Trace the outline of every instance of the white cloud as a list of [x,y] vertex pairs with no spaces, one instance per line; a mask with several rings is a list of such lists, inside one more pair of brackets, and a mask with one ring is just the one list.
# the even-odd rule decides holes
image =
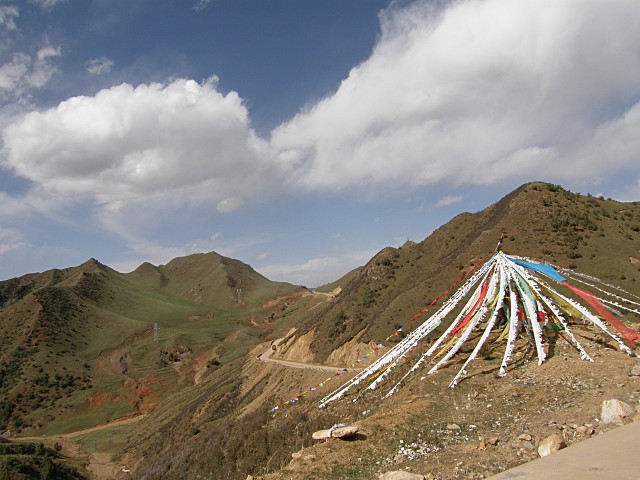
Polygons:
[[265,259],[269,256],[269,253],[267,252],[263,252],[259,254],[254,258],[258,261],[261,261]]
[[4,221],[5,219],[24,215],[33,209],[28,200],[24,198],[11,196],[4,192],[0,191],[0,220]]
[[458,196],[447,195],[436,202],[435,206],[439,208],[441,207],[445,207],[453,204],[462,202],[464,198],[464,197],[460,195]]
[[6,192],[0,191],[0,223],[4,223],[8,222],[14,224],[20,221],[26,221],[30,215],[38,215],[62,224],[69,223],[65,216],[64,212],[68,209],[73,207],[73,202],[69,199],[64,197],[52,195],[34,189],[23,194],[16,194],[12,195]]
[[19,16],[19,10],[15,6],[11,5],[0,5],[0,27],[1,27],[8,31],[12,31],[17,29],[15,21]]
[[402,185],[423,186],[445,181],[451,184],[490,184],[506,179],[551,178],[561,180],[607,175],[626,168],[637,168],[639,95],[640,91],[640,30],[636,27],[640,12],[640,2],[570,0],[559,2],[532,0],[469,0],[447,3],[448,7],[438,10],[427,0],[415,2],[406,8],[388,10],[381,18],[382,35],[370,58],[352,70],[336,91],[272,132],[272,146],[279,151],[279,162],[291,171],[291,186],[304,190],[395,187]]
[[32,4],[33,3],[39,4],[43,9],[51,9],[60,4],[66,1],[67,0],[31,0]]
[[101,75],[105,74],[110,72],[114,65],[114,61],[112,59],[102,56],[97,58],[91,59],[85,62],[85,68],[89,74],[94,76]]
[[73,97],[46,111],[29,113],[22,120],[4,129],[4,164],[16,174],[32,181],[45,191],[68,196],[92,197],[100,204],[116,212],[130,202],[170,198],[173,203],[194,202],[222,202],[222,210],[239,205],[236,197],[260,195],[277,173],[268,157],[268,145],[250,129],[247,110],[235,91],[222,96],[216,89],[215,78],[201,84],[191,80],[177,79],[166,85],[154,83],[135,87],[125,84],[103,90],[92,97]]
[[26,244],[23,240],[23,236],[19,231],[14,228],[4,228],[0,227],[0,256],[12,250],[25,246]]
[[5,101],[16,101],[28,95],[31,90],[41,88],[46,85],[58,69],[50,60],[61,55],[60,48],[47,44],[36,52],[34,56],[28,54],[23,52],[16,52],[12,54],[10,59],[0,65],[0,100]]
[[37,51],[36,58],[30,73],[27,77],[28,86],[35,88],[40,88],[47,84],[53,75],[58,71],[57,67],[50,63],[49,59],[53,57],[59,57],[61,54],[60,47],[55,47],[48,45]]
[[193,10],[197,12],[199,12],[205,9],[212,1],[213,0],[198,0],[198,2],[193,6]]
[[[640,179],[635,182],[636,183],[627,184],[625,188],[617,195],[612,196],[617,200],[627,202],[635,202],[640,201]],[[599,192],[593,196],[599,197],[601,196],[608,197],[609,195],[603,192]]]
[[350,271],[367,263],[377,251],[368,250],[366,251],[358,251],[339,256],[324,257],[314,258],[300,264],[288,264],[272,265],[256,268],[261,274],[270,279],[276,281],[282,280],[297,285],[304,285],[313,288],[335,281]]
[[14,91],[21,84],[27,73],[32,63],[30,56],[22,53],[15,53],[9,62],[0,65],[0,92],[4,91],[9,92]]
[[244,201],[242,197],[231,197],[224,199],[217,204],[216,208],[219,213],[230,213],[240,208],[244,205]]

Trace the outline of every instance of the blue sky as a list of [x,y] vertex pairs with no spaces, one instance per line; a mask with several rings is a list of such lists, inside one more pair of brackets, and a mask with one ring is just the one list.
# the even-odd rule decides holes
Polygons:
[[640,199],[640,3],[627,1],[462,0],[458,1],[318,0],[0,0],[0,279],[80,264],[91,256],[125,273],[146,260],[159,265],[177,256],[212,250],[245,261],[270,278],[313,286],[331,281],[366,261],[381,248],[423,239],[434,229],[462,211],[479,211],[526,181],[543,180],[561,184],[571,190],[628,201]]

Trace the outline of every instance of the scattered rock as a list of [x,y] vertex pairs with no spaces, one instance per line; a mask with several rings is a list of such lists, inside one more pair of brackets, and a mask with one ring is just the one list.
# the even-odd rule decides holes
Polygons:
[[312,438],[315,440],[320,440],[324,439],[331,438],[331,429],[327,429],[325,430],[321,430],[317,431],[312,434]]
[[538,453],[540,457],[544,457],[563,448],[567,446],[566,444],[558,434],[552,434],[542,440],[538,448]]
[[456,431],[461,429],[459,425],[455,424],[448,424],[446,428],[451,431]]
[[530,441],[532,440],[532,436],[530,434],[524,433],[518,437],[519,440],[524,441]]
[[586,426],[579,426],[576,430],[578,434],[583,434],[583,435],[587,433],[588,429]]
[[610,399],[602,402],[601,411],[601,422],[605,424],[612,423],[620,424],[623,423],[623,419],[633,417],[636,413],[634,408],[622,401],[617,399]]
[[302,457],[302,451],[298,451],[300,452],[293,452],[291,455],[292,458],[294,459],[298,459]]
[[357,426],[346,426],[342,427],[339,427],[331,430],[331,435],[329,435],[333,438],[348,438],[353,436],[357,434],[359,430]]
[[329,429],[321,430],[317,431],[312,434],[312,438],[315,440],[320,440],[330,438],[348,438],[353,436],[359,431],[358,427],[354,426],[347,426],[343,424],[338,424],[340,425],[335,425]]
[[640,364],[636,364],[631,370],[629,375],[632,376],[640,376]]
[[535,445],[530,441],[524,441],[522,445],[523,447],[524,448],[528,450],[533,450],[535,449]]
[[425,480],[425,476],[420,474],[416,474],[404,471],[390,471],[380,475],[379,480]]
[[498,443],[500,439],[498,436],[493,436],[495,437],[489,437],[491,438],[487,439],[487,443],[491,445],[496,446]]

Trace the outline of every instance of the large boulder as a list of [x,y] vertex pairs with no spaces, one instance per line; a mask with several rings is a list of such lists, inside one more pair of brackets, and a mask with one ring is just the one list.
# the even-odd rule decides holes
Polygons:
[[567,446],[560,435],[553,433],[555,434],[550,435],[542,440],[541,441],[538,447],[538,454],[542,457],[548,456],[552,453],[557,451]]
[[601,409],[601,422],[605,424],[615,423],[616,424],[623,424],[625,418],[632,418],[636,412],[634,408],[628,404],[618,399],[610,399],[602,402]]

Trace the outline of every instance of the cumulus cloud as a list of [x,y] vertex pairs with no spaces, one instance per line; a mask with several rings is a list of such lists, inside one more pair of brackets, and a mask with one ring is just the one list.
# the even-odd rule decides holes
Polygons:
[[89,74],[94,76],[101,75],[105,74],[110,72],[114,65],[114,61],[112,59],[102,56],[97,58],[91,59],[85,62],[85,68]]
[[[640,3],[623,1],[604,2],[576,0],[554,2],[495,0],[467,0],[437,5],[427,0],[415,2],[404,8],[390,8],[381,17],[381,36],[369,59],[352,70],[336,91],[274,130],[270,142],[279,153],[279,161],[291,173],[291,185],[304,190],[409,185],[422,186],[444,181],[453,184],[489,184],[508,179],[552,178],[557,179],[585,178],[637,167],[638,115],[640,92],[640,35],[636,20],[640,15]],[[604,160],[609,171],[601,172]]]
[[217,92],[215,78],[200,84],[192,80],[178,79],[166,84],[144,84],[136,87],[124,84],[100,91],[97,95],[71,98],[46,111],[34,111],[4,130],[4,164],[16,174],[32,181],[45,191],[71,196],[91,197],[115,212],[130,202],[171,195],[173,201],[221,202],[219,209],[229,211],[239,204],[238,198],[244,195],[258,195],[266,182],[278,173],[269,160],[267,143],[255,135],[249,124],[248,113],[239,96],[234,91],[224,95]]

